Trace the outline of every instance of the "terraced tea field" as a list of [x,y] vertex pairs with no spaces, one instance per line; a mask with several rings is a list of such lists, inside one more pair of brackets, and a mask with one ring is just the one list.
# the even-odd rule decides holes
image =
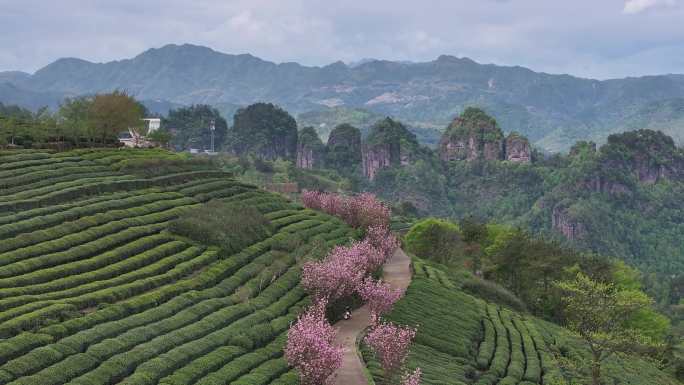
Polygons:
[[[581,376],[569,369],[561,370],[556,358],[565,355],[586,356],[588,353],[575,338],[562,328],[525,314],[521,314],[498,305],[485,302],[460,290],[460,277],[444,270],[438,265],[414,257],[413,264],[415,274],[405,296],[396,305],[388,318],[400,324],[419,325],[417,334],[408,361],[409,368],[420,367],[423,372],[423,384],[527,385],[562,384],[559,380],[577,380]],[[613,384],[649,384],[676,385],[676,380],[660,371],[653,365],[633,357],[613,357],[604,364],[604,371]],[[378,383],[382,379],[382,370],[367,348],[362,351],[372,374]]]
[[[225,173],[190,163],[185,168],[179,156],[155,150],[85,150],[54,154],[37,151],[0,153],[0,384],[167,384],[288,384],[298,382],[281,357],[285,331],[308,300],[299,285],[299,260],[323,254],[332,245],[348,241],[355,232],[336,218],[304,209],[275,195],[238,182]],[[212,198],[256,208],[270,221],[273,234],[232,254],[169,233],[169,223],[188,210],[194,210]],[[181,165],[172,171],[149,175],[126,171],[131,161],[170,160]]]

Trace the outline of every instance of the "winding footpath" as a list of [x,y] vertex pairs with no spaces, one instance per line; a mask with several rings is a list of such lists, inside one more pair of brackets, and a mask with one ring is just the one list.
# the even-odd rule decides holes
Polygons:
[[[356,341],[360,333],[370,325],[370,313],[368,307],[365,305],[354,311],[350,320],[342,320],[334,325],[337,331],[336,344],[342,345],[344,352],[343,361],[341,366],[333,375],[333,384],[338,385],[366,385],[367,381],[364,372],[364,365],[360,358],[357,350]],[[401,249],[397,249],[393,256],[387,261],[383,267],[383,281],[387,282],[394,288],[406,289],[409,285],[411,281],[410,259]]]

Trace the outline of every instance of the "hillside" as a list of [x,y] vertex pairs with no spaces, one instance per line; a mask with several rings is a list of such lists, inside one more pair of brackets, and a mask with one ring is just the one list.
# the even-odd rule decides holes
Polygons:
[[[560,366],[558,361],[570,357],[578,357],[588,354],[576,338],[563,328],[501,305],[486,302],[463,291],[460,285],[469,277],[467,273],[450,271],[443,267],[415,257],[413,263],[415,274],[406,294],[396,305],[388,318],[400,324],[420,325],[408,361],[409,368],[419,367],[423,370],[422,384],[528,385],[541,384],[569,384],[586,378],[581,368],[575,369]],[[642,384],[677,385],[678,381],[644,360],[631,356],[612,357],[605,363],[603,381],[607,384]],[[362,353],[377,384],[382,380],[382,370],[365,347]]]
[[[572,142],[583,139],[604,140],[608,134],[638,124],[640,128],[682,123],[670,115],[671,105],[684,97],[684,76],[676,75],[652,76],[601,81],[541,73],[524,68],[480,64],[468,59],[444,55],[431,62],[413,63],[372,60],[351,66],[338,62],[322,67],[309,67],[294,63],[272,63],[247,54],[231,55],[214,51],[209,48],[185,44],[150,49],[133,58],[105,63],[93,63],[73,58],[60,59],[29,76],[16,72],[0,74],[0,102],[35,107],[38,102],[55,106],[61,97],[122,89],[127,91],[140,100],[152,100],[151,108],[156,111],[160,105],[185,105],[203,103],[213,105],[223,111],[234,111],[234,106],[243,106],[259,101],[273,102],[296,114],[342,107],[352,110],[363,109],[373,114],[388,115],[404,121],[410,127],[441,130],[457,114],[470,105],[478,105],[497,117],[505,130],[521,132],[543,149],[550,151],[567,150]],[[634,114],[643,109],[651,109],[650,114]],[[327,125],[336,124],[333,115]]]
[[[330,246],[347,241],[356,233],[337,218],[304,209],[280,197],[239,182],[202,159],[190,159],[160,150],[79,150],[62,154],[38,151],[0,152],[0,384],[224,384],[291,384],[296,377],[281,357],[285,331],[308,300],[299,283],[299,261],[324,255]],[[226,233],[203,229],[201,224],[218,222],[231,224]]]

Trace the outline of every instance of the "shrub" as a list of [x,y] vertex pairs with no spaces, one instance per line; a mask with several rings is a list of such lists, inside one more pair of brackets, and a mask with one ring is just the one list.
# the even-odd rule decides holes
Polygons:
[[479,297],[489,302],[492,302],[500,305],[505,306],[517,311],[526,311],[525,304],[516,296],[514,294],[503,287],[493,282],[478,278],[473,278],[465,281],[462,285],[463,290],[471,294]]
[[409,231],[404,237],[404,242],[405,250],[423,258],[435,260],[442,263],[452,262],[461,256],[461,251],[463,248],[458,226],[451,222],[434,218],[427,218],[413,225]]
[[170,224],[170,230],[174,233],[204,244],[209,244],[218,246],[229,253],[237,252],[246,247],[270,236],[271,230],[270,221],[259,212],[256,208],[236,203],[229,204],[218,201],[211,201],[197,209],[187,211],[179,218]]

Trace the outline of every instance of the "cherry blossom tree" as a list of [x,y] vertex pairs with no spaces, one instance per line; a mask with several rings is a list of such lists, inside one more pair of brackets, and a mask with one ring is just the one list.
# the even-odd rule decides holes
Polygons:
[[404,291],[399,289],[392,289],[390,285],[379,280],[375,280],[368,276],[358,290],[360,296],[368,305],[370,309],[372,323],[377,323],[380,316],[389,312],[393,306],[403,295]]
[[324,299],[332,301],[352,295],[361,284],[366,273],[366,257],[364,248],[361,247],[361,243],[356,243],[349,246],[341,246],[335,247],[329,255],[322,261],[310,261],[304,264],[302,268],[302,285],[307,292],[313,296],[315,300],[320,300]]
[[364,193],[354,196],[343,196],[336,194],[304,190],[301,196],[301,200],[305,207],[316,210],[320,210],[332,215],[339,217],[352,227],[364,229],[374,226],[388,227],[389,225],[391,212],[389,208],[377,199],[375,195],[370,193]]
[[402,385],[420,385],[421,375],[422,377],[422,372],[420,368],[416,368],[412,373],[407,373],[403,376],[402,381]]
[[379,225],[369,227],[366,231],[365,239],[382,254],[385,259],[389,259],[400,246],[399,240],[391,233],[387,227]]
[[326,301],[320,301],[312,306],[302,315],[298,319],[294,325],[289,329],[285,349],[285,357],[289,365],[296,368],[299,372],[301,383],[305,385],[326,385],[331,374],[341,366],[343,354],[343,348],[334,345],[336,331],[328,322],[325,317]]
[[389,382],[394,378],[405,361],[408,354],[410,345],[416,334],[416,329],[414,328],[399,326],[389,322],[385,322],[377,324],[371,328],[363,340],[375,353],[383,368],[386,381]]

